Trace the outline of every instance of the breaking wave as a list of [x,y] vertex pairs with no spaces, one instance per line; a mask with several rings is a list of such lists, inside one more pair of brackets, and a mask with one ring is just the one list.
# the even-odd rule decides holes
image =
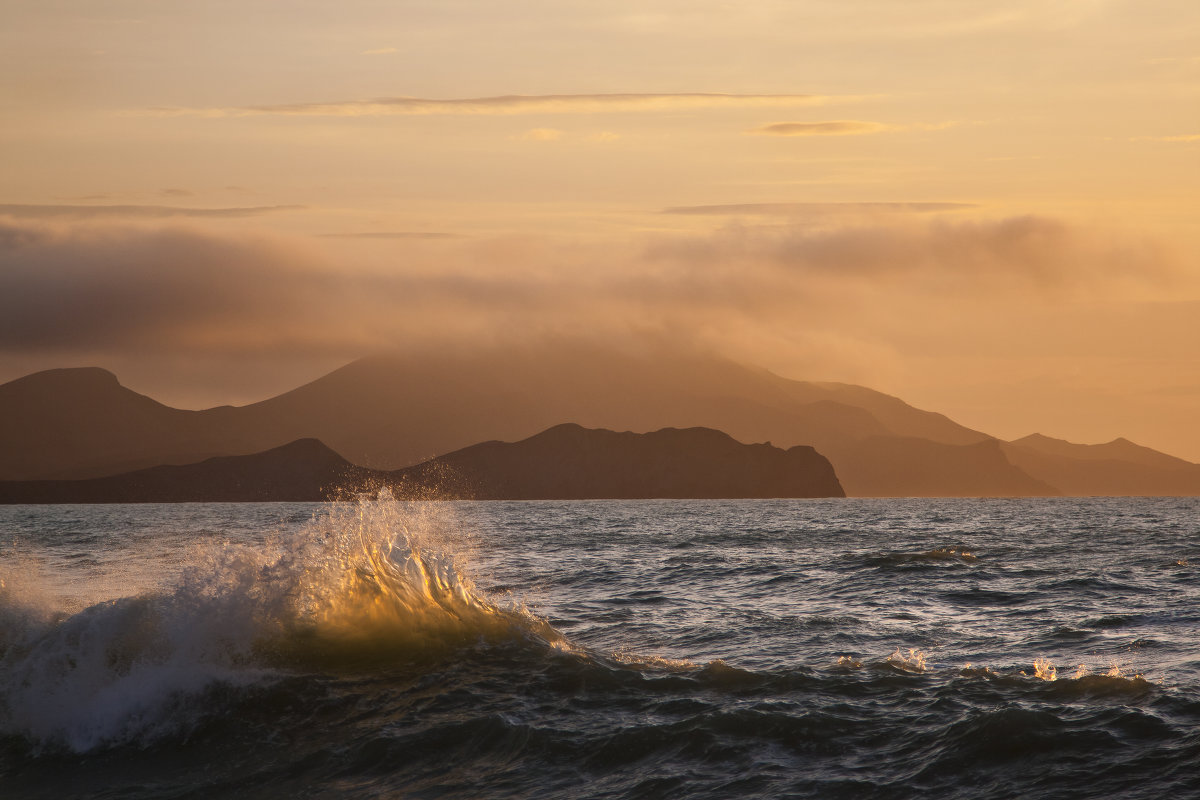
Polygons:
[[262,548],[227,543],[198,551],[173,589],[98,602],[76,613],[51,612],[37,604],[36,593],[0,584],[0,733],[79,751],[174,733],[194,720],[179,711],[184,699],[216,686],[237,687],[275,680],[293,670],[371,670],[383,665],[431,663],[463,648],[512,639],[549,647],[563,642],[557,631],[519,606],[502,607],[483,597],[463,571],[462,556],[448,546],[463,540],[446,520],[444,509],[401,503],[387,497],[337,505],[292,536],[281,536]]

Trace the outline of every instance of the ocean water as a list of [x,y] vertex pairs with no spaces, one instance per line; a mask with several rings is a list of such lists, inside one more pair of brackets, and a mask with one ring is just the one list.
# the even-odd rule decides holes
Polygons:
[[387,498],[346,504],[14,506],[0,510],[0,798],[925,798],[1200,798],[1200,506],[1195,499],[882,500],[404,503]]

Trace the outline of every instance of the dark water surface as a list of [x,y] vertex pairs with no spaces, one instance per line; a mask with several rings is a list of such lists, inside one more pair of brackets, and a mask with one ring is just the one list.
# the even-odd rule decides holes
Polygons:
[[373,797],[849,798],[1200,797],[1200,587],[1200,503],[1193,499],[581,502],[303,505],[14,506],[0,510],[0,798]]

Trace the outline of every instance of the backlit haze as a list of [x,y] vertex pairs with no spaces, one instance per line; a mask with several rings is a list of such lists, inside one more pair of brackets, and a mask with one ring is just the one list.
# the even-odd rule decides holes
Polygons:
[[1191,0],[940,1],[580,2],[237,2],[6,0],[0,14],[0,382],[51,366],[106,366],[130,387],[182,408],[254,401],[286,390],[377,349],[488,345],[562,336],[635,347],[646,341],[714,351],[791,378],[862,383],[1005,439],[1040,432],[1088,444],[1121,437],[1200,462],[1200,5]]

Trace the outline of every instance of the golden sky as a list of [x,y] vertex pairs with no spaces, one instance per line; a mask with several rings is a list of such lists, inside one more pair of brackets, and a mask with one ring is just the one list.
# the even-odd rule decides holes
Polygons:
[[797,378],[859,382],[1006,439],[1034,432],[1090,443],[1122,436],[1200,462],[1200,6],[1192,0],[967,2],[960,0],[577,1],[279,2],[272,0],[6,0],[0,22],[0,381],[52,366],[103,365],[159,400],[189,407],[262,399],[378,348],[555,336],[678,339]]

